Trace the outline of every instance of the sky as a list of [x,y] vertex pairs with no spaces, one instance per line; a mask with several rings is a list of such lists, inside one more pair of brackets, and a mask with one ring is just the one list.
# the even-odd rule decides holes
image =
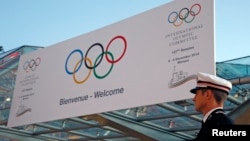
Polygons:
[[[136,15],[164,4],[171,2],[173,0],[0,0],[0,46],[3,46],[5,52],[6,51],[25,45],[39,46],[46,47],[80,35],[87,34],[87,33]],[[250,29],[249,25],[250,21],[249,17],[250,13],[248,9],[250,5],[250,1],[246,0],[215,0],[215,45],[216,49],[215,53],[215,61],[220,62],[243,57],[250,55],[250,51],[249,47],[250,43]]]

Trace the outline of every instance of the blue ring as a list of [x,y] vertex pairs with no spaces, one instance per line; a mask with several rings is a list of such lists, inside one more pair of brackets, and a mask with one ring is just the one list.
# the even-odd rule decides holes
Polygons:
[[[169,23],[173,23],[177,21],[178,17],[178,13],[174,11],[170,13],[168,17],[168,21]],[[174,14],[176,14],[176,18],[172,21],[172,18],[170,21],[170,17]]]
[[[72,74],[77,72],[80,68],[82,64],[83,60],[83,54],[81,50],[77,49],[76,49],[72,51],[68,56],[66,60],[65,67],[66,72],[71,75]],[[76,70],[74,71],[76,72],[73,72],[69,71],[67,67],[68,61],[70,57],[73,53],[76,53],[74,52],[79,52],[81,56],[81,57],[80,61],[81,60],[80,64]]]

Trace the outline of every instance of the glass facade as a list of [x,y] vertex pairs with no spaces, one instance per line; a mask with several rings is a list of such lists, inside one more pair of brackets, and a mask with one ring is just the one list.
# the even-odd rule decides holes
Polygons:
[[[101,140],[106,141],[131,141],[164,140],[179,141],[191,139],[195,137],[200,128],[201,114],[195,111],[192,99],[188,99],[145,106],[108,112],[97,114],[46,122],[12,128],[7,128],[6,126],[8,121],[9,111],[11,107],[11,101],[15,84],[16,72],[17,72],[20,55],[41,49],[43,47],[31,46],[23,46],[0,54],[0,141],[21,140],[26,140],[38,141],[42,140],[59,141],[79,141],[97,141]],[[216,63],[216,75],[229,80],[233,83],[233,88],[225,105],[226,114],[228,114],[239,123],[243,123],[247,120],[237,120],[244,118],[244,111],[239,114],[239,106],[241,111],[249,109],[250,85],[250,56],[240,58]]]

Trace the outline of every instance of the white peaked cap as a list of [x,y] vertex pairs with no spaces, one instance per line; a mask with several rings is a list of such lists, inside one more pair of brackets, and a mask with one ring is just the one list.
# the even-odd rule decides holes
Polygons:
[[196,94],[196,90],[204,88],[213,88],[218,90],[225,91],[228,95],[229,93],[232,88],[232,83],[229,81],[222,78],[218,77],[217,76],[205,73],[199,72],[197,75],[197,83],[196,87],[190,90],[190,92]]

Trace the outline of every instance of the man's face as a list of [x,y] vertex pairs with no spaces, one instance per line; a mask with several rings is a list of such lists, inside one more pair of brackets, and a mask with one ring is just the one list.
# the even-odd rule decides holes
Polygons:
[[198,90],[197,90],[195,95],[193,99],[194,103],[195,103],[195,107],[196,111],[201,112],[202,112],[202,111],[206,104],[205,93],[208,92],[200,89]]

